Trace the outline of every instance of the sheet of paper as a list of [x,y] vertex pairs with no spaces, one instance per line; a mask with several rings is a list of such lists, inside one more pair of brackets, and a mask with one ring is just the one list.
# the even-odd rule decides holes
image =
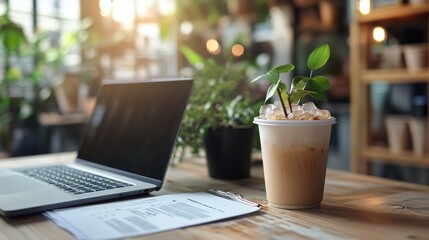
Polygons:
[[124,201],[104,204],[56,210],[44,213],[56,223],[70,232],[78,239],[115,239],[155,233],[168,230],[186,227],[251,213],[259,210],[260,208],[224,198],[205,192],[197,192],[193,193],[183,193],[166,195],[128,201]]

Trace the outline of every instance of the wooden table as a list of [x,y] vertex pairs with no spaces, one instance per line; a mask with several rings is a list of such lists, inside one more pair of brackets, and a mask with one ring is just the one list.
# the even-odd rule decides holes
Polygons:
[[[252,169],[252,177],[244,180],[222,181],[209,178],[204,161],[196,159],[189,159],[179,164],[170,167],[162,190],[152,195],[158,195],[170,193],[198,191],[213,188],[241,193],[247,198],[264,205],[262,210],[255,214],[230,220],[208,224],[142,237],[144,239],[288,239],[391,239],[429,239],[429,186],[406,183],[350,173],[329,170],[327,176],[324,200],[319,208],[307,210],[284,210],[268,207],[265,197],[264,182],[262,168],[260,163],[255,163]],[[0,239],[74,239],[71,235],[48,220],[40,214],[11,219],[0,218]],[[44,155],[4,160],[0,160],[0,167],[9,167],[22,166],[29,163],[68,162],[73,160],[74,153]]]

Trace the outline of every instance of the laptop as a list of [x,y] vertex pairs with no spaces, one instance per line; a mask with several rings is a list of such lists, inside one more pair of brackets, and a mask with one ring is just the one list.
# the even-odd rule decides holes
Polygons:
[[8,217],[40,212],[48,210],[85,204],[155,191],[161,189],[175,144],[182,119],[193,84],[193,79],[163,79],[161,80],[122,82],[108,82],[103,84],[99,91],[93,112],[84,130],[75,161],[71,164],[36,166],[17,169],[0,169],[0,214]]

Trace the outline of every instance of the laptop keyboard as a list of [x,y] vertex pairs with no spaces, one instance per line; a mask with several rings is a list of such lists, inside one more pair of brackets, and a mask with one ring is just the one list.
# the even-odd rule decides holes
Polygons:
[[132,184],[127,183],[116,180],[111,179],[98,175],[90,173],[69,167],[65,166],[50,166],[48,167],[44,167],[27,169],[19,170],[19,172],[27,176],[44,182],[54,186],[67,192],[75,194],[80,194],[124,187],[133,185]]

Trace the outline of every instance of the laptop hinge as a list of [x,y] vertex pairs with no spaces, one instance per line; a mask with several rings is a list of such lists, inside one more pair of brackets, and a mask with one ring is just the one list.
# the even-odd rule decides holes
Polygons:
[[111,172],[130,178],[140,181],[147,182],[155,185],[158,187],[155,189],[160,189],[162,185],[162,181],[148,177],[147,177],[133,173],[128,172],[121,170],[98,164],[84,160],[78,158],[77,160],[76,158],[76,163],[81,164],[87,166],[105,171]]

